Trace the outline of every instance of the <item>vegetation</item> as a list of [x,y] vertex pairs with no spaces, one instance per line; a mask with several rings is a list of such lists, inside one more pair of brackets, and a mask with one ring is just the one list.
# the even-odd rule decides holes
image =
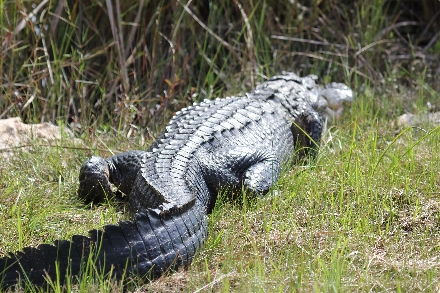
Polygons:
[[[54,148],[36,141],[32,153],[17,149],[17,156],[2,161],[0,170],[0,254],[70,236],[129,217],[123,207],[110,202],[102,206],[84,206],[76,197],[78,167],[91,154],[106,156],[128,149],[145,148],[175,111],[195,101],[247,91],[259,81],[282,70],[293,70],[302,75],[314,73],[324,82],[343,81],[356,91],[355,103],[336,124],[326,131],[318,158],[315,162],[286,171],[282,179],[266,198],[256,200],[243,196],[234,200],[222,194],[210,218],[210,234],[206,245],[189,268],[148,283],[135,278],[124,288],[130,291],[246,292],[375,291],[438,291],[440,271],[439,255],[440,219],[439,127],[428,125],[403,129],[395,125],[396,117],[405,112],[418,113],[439,110],[438,89],[440,5],[438,1],[333,0],[289,1],[189,1],[15,1],[0,1],[2,44],[0,118],[20,116],[27,122],[49,121],[71,127],[90,149],[77,149],[67,137]],[[100,276],[89,278],[86,274],[78,285],[69,284],[69,291],[111,292],[124,291],[122,285]],[[51,291],[61,291],[54,283]]]
[[[1,83],[0,118],[19,115],[27,122],[48,121],[82,127],[80,131],[90,133],[101,127],[112,127],[125,134],[135,125],[154,133],[176,111],[194,101],[245,91],[253,87],[257,82],[282,70],[294,70],[302,75],[311,73],[318,74],[325,82],[344,81],[356,89],[380,85],[384,88],[398,84],[406,85],[403,91],[419,88],[420,82],[434,84],[440,49],[438,40],[440,3],[434,0],[412,1],[359,0],[355,1],[332,0],[291,1],[203,1],[104,1],[37,1],[7,0],[1,2],[0,11],[5,17],[0,18],[2,49],[0,72]],[[424,95],[428,99],[432,93],[428,90]]]

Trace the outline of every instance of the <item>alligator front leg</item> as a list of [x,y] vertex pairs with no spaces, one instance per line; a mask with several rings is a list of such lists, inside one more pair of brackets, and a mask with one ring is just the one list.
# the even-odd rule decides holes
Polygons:
[[307,109],[309,110],[302,112],[295,120],[293,124],[292,122],[291,130],[296,142],[298,149],[296,154],[299,158],[303,158],[309,156],[313,158],[316,154],[318,149],[321,136],[323,128],[323,123],[322,119],[317,112],[312,109]]
[[115,185],[118,189],[127,195],[131,193],[131,189],[142,164],[142,161],[145,157],[147,153],[143,151],[127,151],[106,159],[96,156],[89,157],[81,168],[79,178],[80,185],[78,191],[78,196],[87,203],[91,202],[98,203],[103,201],[107,198],[113,198],[113,193],[111,188],[111,184]]

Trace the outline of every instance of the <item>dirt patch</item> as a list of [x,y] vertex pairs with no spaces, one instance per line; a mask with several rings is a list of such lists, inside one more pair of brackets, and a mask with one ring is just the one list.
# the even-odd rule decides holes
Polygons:
[[62,141],[68,141],[75,144],[81,143],[81,140],[75,138],[73,133],[69,129],[53,125],[49,123],[33,124],[24,124],[19,117],[0,120],[0,157],[7,158],[13,155],[14,151],[21,149],[29,150],[32,147],[38,147],[35,143],[35,139],[40,140],[46,144],[51,145],[55,145]]
[[415,126],[427,123],[432,124],[436,126],[440,125],[440,112],[434,112],[436,113],[418,114],[420,115],[410,114],[404,114],[398,117],[397,122],[398,126],[402,127],[405,126]]

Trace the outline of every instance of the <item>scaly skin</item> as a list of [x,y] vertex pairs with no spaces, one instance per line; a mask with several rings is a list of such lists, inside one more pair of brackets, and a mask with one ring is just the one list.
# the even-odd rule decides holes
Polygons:
[[315,108],[326,114],[325,96],[331,97],[330,105],[352,100],[351,90],[342,84],[333,84],[324,88],[315,85],[315,76],[300,78],[292,73],[285,73],[262,84],[244,97],[232,97],[195,104],[177,113],[152,145],[147,151],[129,151],[107,158],[91,157],[81,166],[78,195],[87,202],[99,202],[112,195],[112,183],[128,196],[128,205],[132,214],[132,220],[121,222],[117,225],[105,225],[103,229],[90,231],[88,236],[75,236],[70,240],[57,241],[52,245],[46,244],[24,250],[0,259],[0,278],[3,288],[15,285],[18,278],[27,278],[32,284],[43,285],[45,273],[53,279],[55,275],[55,262],[59,261],[60,279],[64,283],[64,275],[68,269],[71,275],[78,275],[85,260],[90,254],[95,257],[94,264],[99,271],[112,272],[117,279],[127,275],[156,277],[168,270],[189,264],[198,250],[203,246],[207,236],[207,216],[214,204],[219,189],[230,188],[239,190],[243,187],[252,194],[264,195],[279,177],[282,166],[293,156],[297,147],[302,148],[301,155],[308,153],[314,155],[321,136],[323,121]]

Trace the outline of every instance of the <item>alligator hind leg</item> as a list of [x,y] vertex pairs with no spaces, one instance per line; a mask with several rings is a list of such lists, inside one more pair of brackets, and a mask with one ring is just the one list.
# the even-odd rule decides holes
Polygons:
[[[237,146],[235,147],[228,147],[222,148],[211,154],[199,154],[197,158],[203,158],[200,162],[204,171],[204,178],[206,183],[211,191],[211,194],[216,194],[220,189],[232,187],[234,189],[239,190],[243,187],[252,194],[259,195],[264,195],[279,178],[281,166],[280,161],[274,150],[265,146]],[[208,211],[214,205],[214,201],[208,204]]]
[[243,182],[245,188],[255,194],[259,195],[264,194],[268,192],[273,183],[278,181],[280,173],[280,165],[278,160],[273,160],[269,159],[257,163],[248,168],[248,169],[245,173]]
[[106,159],[97,156],[93,156],[84,163],[81,168],[79,178],[80,185],[78,191],[78,196],[87,203],[92,202],[97,203],[102,202],[107,198],[112,198],[114,195],[111,188],[111,184],[115,185],[119,190],[126,194],[130,194],[133,183],[140,169],[143,158],[145,158],[146,152],[142,151],[128,151],[111,157]]

